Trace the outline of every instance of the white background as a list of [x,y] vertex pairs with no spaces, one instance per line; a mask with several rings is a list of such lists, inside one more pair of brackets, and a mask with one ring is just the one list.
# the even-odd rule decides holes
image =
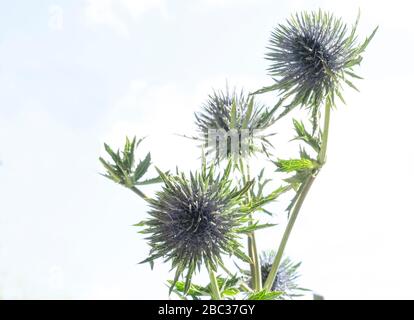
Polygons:
[[[184,170],[196,167],[199,152],[191,141],[178,137],[174,133],[194,133],[193,112],[198,110],[212,88],[223,88],[227,83],[254,90],[272,81],[266,74],[267,63],[263,58],[271,29],[297,10],[325,8],[352,24],[360,7],[362,13],[359,33],[363,39],[377,24],[381,28],[367,51],[359,72],[365,79],[357,84],[362,92],[346,91],[347,106],[340,105],[333,114],[328,153],[328,163],[319,176],[304,206],[287,248],[287,255],[302,262],[301,284],[316,291],[328,299],[414,298],[413,251],[414,234],[413,181],[413,46],[412,1],[351,1],[155,0],[21,1],[0,3],[0,298],[127,298],[140,299],[167,298],[168,266],[159,264],[152,273],[147,265],[136,265],[148,254],[148,247],[131,225],[147,216],[145,204],[133,194],[97,175],[101,170],[97,159],[102,153],[103,140],[120,146],[126,134],[148,137],[141,150],[143,156],[151,150],[154,163],[166,170],[178,166]],[[282,225],[273,230],[261,233],[258,240],[262,248],[275,247],[282,229]],[[286,148],[287,136],[280,135],[276,156],[293,156],[296,149]],[[283,223],[285,202],[273,204],[277,222]],[[274,128],[278,133],[290,129],[288,123]]]

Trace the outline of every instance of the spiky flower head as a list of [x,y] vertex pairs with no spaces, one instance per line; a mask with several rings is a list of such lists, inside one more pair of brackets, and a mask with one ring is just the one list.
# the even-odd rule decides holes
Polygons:
[[171,289],[182,274],[186,272],[186,291],[189,288],[194,271],[200,268],[201,264],[205,263],[214,270],[221,259],[221,254],[234,254],[239,257],[248,260],[240,248],[238,230],[246,221],[246,214],[240,213],[240,199],[250,187],[252,182],[247,183],[242,189],[233,188],[229,176],[232,164],[229,164],[223,174],[215,175],[213,165],[208,169],[204,163],[201,172],[191,173],[189,178],[182,173],[170,176],[159,171],[164,183],[163,189],[157,193],[155,199],[150,200],[151,209],[149,213],[150,218],[141,224],[146,226],[143,232],[149,234],[148,238],[151,249],[149,257],[142,262],[152,262],[159,257],[165,261],[171,261],[172,268],[177,270]]
[[[298,287],[296,281],[300,276],[297,270],[301,263],[293,263],[289,258],[285,258],[279,266],[275,281],[272,285],[271,290],[276,291],[282,292],[281,298],[291,298],[303,295],[299,292],[305,290]],[[271,251],[262,253],[261,258],[261,271],[263,282],[267,279],[272,266],[273,261],[275,257],[275,252]]]
[[279,90],[284,94],[284,98],[293,97],[289,109],[297,105],[307,105],[317,108],[328,95],[333,99],[336,94],[343,101],[341,92],[343,82],[354,88],[356,87],[349,81],[349,77],[360,78],[353,73],[353,68],[363,60],[361,55],[373,37],[377,29],[362,43],[357,42],[356,30],[359,19],[359,14],[355,23],[350,29],[340,18],[336,18],[331,13],[319,11],[309,13],[305,12],[294,15],[284,24],[279,24],[272,33],[266,58],[271,61],[268,73],[275,78],[276,84],[258,91],[262,92]]
[[268,153],[268,149],[272,146],[267,138],[273,134],[265,131],[273,124],[275,120],[273,116],[275,109],[268,109],[263,105],[254,100],[254,96],[247,96],[241,91],[234,89],[231,93],[227,87],[226,90],[213,91],[203,105],[201,111],[195,114],[197,127],[200,135],[197,139],[202,141],[207,154],[211,154],[215,152],[218,159],[229,158],[234,155],[244,157],[252,154],[256,152],[261,152]]

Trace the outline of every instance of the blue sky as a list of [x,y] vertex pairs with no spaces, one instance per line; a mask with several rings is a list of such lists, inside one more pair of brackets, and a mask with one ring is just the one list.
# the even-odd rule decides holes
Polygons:
[[[288,248],[289,254],[303,262],[303,284],[330,298],[357,298],[412,297],[411,287],[414,279],[410,272],[414,266],[411,250],[414,207],[410,202],[413,157],[411,121],[413,114],[411,91],[413,68],[411,57],[414,27],[410,24],[412,5],[410,1],[394,1],[391,6],[387,1],[307,1],[199,0],[195,1],[145,0],[126,0],[28,1],[19,0],[0,4],[0,238],[0,297],[15,298],[165,298],[167,290],[160,279],[167,279],[167,266],[161,266],[152,274],[148,267],[135,264],[146,256],[147,247],[130,225],[144,218],[146,207],[134,195],[100,177],[97,158],[102,152],[103,140],[119,145],[126,134],[149,136],[143,145],[143,154],[151,149],[155,163],[167,170],[176,166],[188,169],[197,165],[198,151],[191,142],[173,135],[177,133],[193,133],[193,115],[212,88],[222,88],[227,82],[252,90],[270,82],[263,57],[271,28],[297,10],[324,8],[352,23],[360,7],[362,12],[360,33],[362,37],[379,24],[381,29],[367,52],[360,72],[366,79],[358,83],[362,93],[347,91],[348,105],[340,107],[334,114],[329,150],[329,161],[312,191]],[[277,234],[264,232],[261,240],[266,248],[270,236],[277,244]],[[285,156],[290,150],[280,144],[279,153]]]

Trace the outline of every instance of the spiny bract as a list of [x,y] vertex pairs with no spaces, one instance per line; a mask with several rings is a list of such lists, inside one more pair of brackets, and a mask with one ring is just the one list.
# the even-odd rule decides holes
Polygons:
[[155,199],[150,200],[151,211],[149,213],[151,218],[141,223],[147,227],[141,232],[149,234],[148,240],[151,247],[150,256],[143,262],[152,262],[158,258],[163,258],[165,262],[171,260],[173,269],[176,268],[176,275],[171,287],[172,288],[180,276],[186,271],[186,289],[188,289],[195,269],[200,267],[203,262],[214,270],[221,259],[221,254],[234,254],[240,257],[244,257],[238,242],[237,228],[247,221],[246,215],[239,212],[240,204],[240,199],[253,183],[247,183],[242,189],[232,188],[229,176],[231,169],[231,163],[226,169],[223,175],[215,176],[213,166],[208,169],[204,163],[201,173],[190,174],[189,179],[182,173],[170,175],[159,172],[164,182],[163,189],[157,193]]
[[[300,276],[297,270],[301,263],[293,263],[289,258],[285,258],[279,266],[276,278],[271,288],[272,291],[277,291],[282,292],[281,298],[291,298],[303,295],[299,292],[305,290],[300,288],[299,288],[296,282],[297,278]],[[273,261],[275,257],[275,252],[271,251],[262,253],[261,258],[261,271],[263,282],[267,279],[272,266]]]

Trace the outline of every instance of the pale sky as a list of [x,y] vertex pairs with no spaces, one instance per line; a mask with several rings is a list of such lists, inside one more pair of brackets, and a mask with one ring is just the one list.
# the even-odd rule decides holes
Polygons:
[[[413,1],[369,1],[173,0],[111,0],[41,1],[18,0],[0,2],[0,298],[59,298],[80,299],[115,298],[138,299],[168,298],[167,281],[169,265],[158,264],[153,272],[148,265],[136,264],[147,256],[148,246],[132,225],[146,217],[146,205],[132,193],[98,175],[102,171],[98,161],[104,140],[120,147],[126,134],[148,137],[142,146],[141,155],[151,150],[154,164],[166,170],[179,166],[184,171],[197,167],[199,152],[193,142],[174,135],[178,133],[190,134],[194,133],[193,112],[198,110],[212,88],[223,88],[226,83],[244,87],[248,92],[272,82],[266,74],[265,48],[272,28],[297,10],[325,8],[352,24],[360,7],[362,13],[359,33],[362,39],[376,26],[381,26],[357,72],[365,78],[357,83],[360,93],[348,89],[344,94],[348,103],[333,112],[328,152],[328,163],[319,176],[304,206],[285,252],[294,260],[301,261],[301,285],[311,289],[329,299],[379,299],[414,298],[414,256],[412,247],[414,243],[413,165],[414,161],[412,119],[414,115],[412,92],[414,26],[412,22]],[[281,200],[272,207],[279,214],[274,219],[282,225],[258,234],[260,248],[276,247],[285,219]],[[276,137],[278,157],[295,156],[296,147],[286,146],[290,131]],[[274,128],[277,133],[290,130],[290,122]],[[145,190],[150,194],[157,186]]]

